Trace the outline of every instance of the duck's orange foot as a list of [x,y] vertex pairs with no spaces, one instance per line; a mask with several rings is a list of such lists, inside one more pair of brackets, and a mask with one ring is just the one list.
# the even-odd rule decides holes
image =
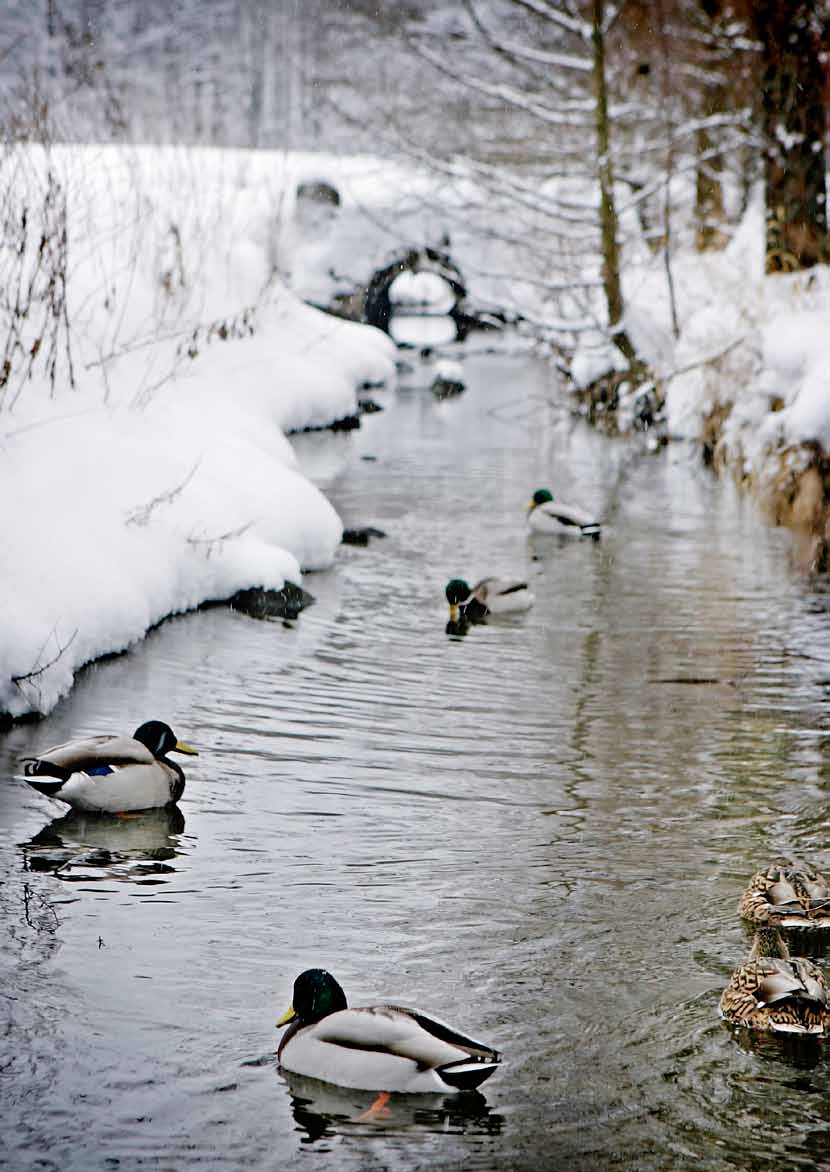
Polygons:
[[141,817],[141,811],[131,812],[121,811],[123,812],[116,812],[114,816],[117,818],[125,820],[130,819],[135,819]]
[[389,1092],[384,1091],[379,1093],[377,1098],[366,1111],[357,1116],[356,1121],[368,1121],[377,1118],[389,1117],[391,1113],[386,1107],[391,1096]]

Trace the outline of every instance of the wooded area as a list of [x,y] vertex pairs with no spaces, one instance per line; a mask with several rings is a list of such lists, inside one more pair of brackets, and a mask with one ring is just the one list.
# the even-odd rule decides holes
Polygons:
[[[534,236],[525,269],[537,283],[551,277],[551,260],[538,261],[538,223],[568,282],[550,303],[562,320],[578,321],[587,311],[586,251],[599,257],[611,336],[629,363],[637,358],[625,328],[619,261],[629,216],[637,216],[638,230],[655,251],[663,249],[670,297],[672,248],[690,238],[701,249],[723,245],[745,210],[752,185],[762,175],[766,186],[768,270],[787,271],[812,266],[828,257],[825,178],[830,14],[824,5],[786,0],[473,0],[441,5],[415,0],[404,5],[324,0],[202,0],[196,3],[149,0],[25,0],[0,6],[0,78],[4,137],[9,144],[20,140],[166,142],[300,149],[346,149],[401,154],[432,166],[463,166],[494,199],[515,201],[517,237]],[[523,227],[522,209],[534,213]]]

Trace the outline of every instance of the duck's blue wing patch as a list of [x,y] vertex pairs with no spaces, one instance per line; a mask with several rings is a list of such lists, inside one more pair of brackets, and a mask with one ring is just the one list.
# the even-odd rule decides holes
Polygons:
[[114,772],[111,766],[107,765],[100,765],[85,770],[88,776],[105,776]]

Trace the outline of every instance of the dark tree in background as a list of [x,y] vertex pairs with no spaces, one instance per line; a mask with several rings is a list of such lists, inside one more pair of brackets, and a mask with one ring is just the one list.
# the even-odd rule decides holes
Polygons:
[[761,47],[760,81],[767,215],[766,244],[766,267],[768,272],[801,270],[828,261],[826,190],[826,139],[827,67],[825,55],[830,45],[830,8],[810,0],[752,0],[751,15],[754,31]]
[[638,361],[635,349],[623,325],[624,307],[621,279],[621,262],[618,236],[619,228],[614,193],[614,170],[610,138],[609,106],[605,59],[605,38],[606,20],[604,0],[592,0],[591,19],[592,71],[594,85],[597,174],[600,192],[599,214],[602,258],[602,276],[612,340],[630,363]]
[[724,20],[725,0],[701,0],[696,10],[691,10],[690,24],[694,31],[699,31],[698,45],[699,67],[697,71],[698,87],[697,107],[702,118],[695,132],[697,156],[695,206],[696,228],[696,245],[700,251],[722,246],[726,239],[722,231],[726,218],[723,193],[723,158],[717,147],[716,137],[712,134],[708,120],[715,119],[729,108],[730,101],[727,78],[731,71],[734,88],[734,69],[729,69],[734,56],[727,38],[720,34]]

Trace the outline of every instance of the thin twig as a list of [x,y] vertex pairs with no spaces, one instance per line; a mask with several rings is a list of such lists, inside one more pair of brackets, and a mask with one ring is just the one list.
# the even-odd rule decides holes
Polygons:
[[225,541],[231,540],[243,536],[251,528],[254,522],[250,521],[237,528],[215,536],[196,537],[192,535],[186,538],[186,543],[194,547],[206,547],[205,554],[206,558],[210,558],[215,548],[221,548]]
[[[79,628],[76,628],[72,635],[63,646],[60,647],[54,657],[45,664],[26,673],[12,676],[11,679],[14,684],[19,687],[22,683],[31,681],[44,673],[59,660],[75,639],[79,632]],[[54,628],[42,646],[39,652],[35,662],[39,659],[48,640],[55,632]]]
[[697,360],[674,370],[662,377],[662,381],[667,382],[672,379],[701,367],[714,364],[742,344],[750,335],[744,334],[729,343],[726,347],[712,355]]
[[202,462],[202,457],[199,458],[180,483],[172,488],[162,492],[145,504],[133,510],[126,515],[124,522],[128,525],[144,526],[148,523],[154,510],[160,506],[172,503],[184,490],[194,477]]

